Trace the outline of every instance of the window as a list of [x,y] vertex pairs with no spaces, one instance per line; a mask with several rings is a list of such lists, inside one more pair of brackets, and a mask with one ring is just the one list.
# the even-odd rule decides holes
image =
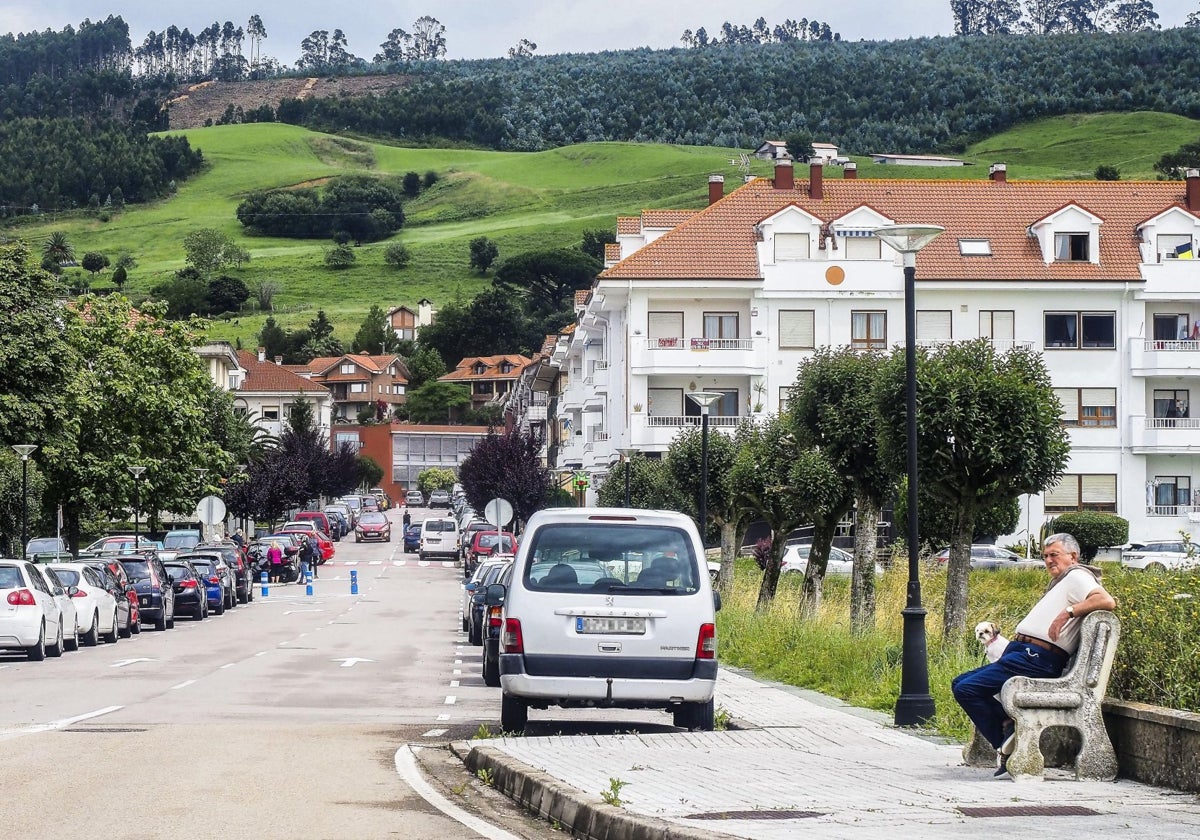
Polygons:
[[348,389],[349,393],[365,393],[367,389],[366,383],[350,383]]
[[1159,261],[1170,259],[1194,259],[1192,235],[1188,234],[1164,234],[1157,237],[1157,250]]
[[776,262],[809,259],[811,240],[809,234],[793,233],[776,233],[773,238]]
[[1086,233],[1056,233],[1055,238],[1055,261],[1088,261],[1090,257],[1090,235]]
[[706,312],[703,316],[703,337],[710,339],[738,339],[738,313],[712,312]]
[[784,348],[812,349],[815,345],[815,310],[781,310],[779,314],[779,347]]
[[1116,512],[1116,497],[1117,483],[1115,474],[1068,474],[1063,476],[1058,485],[1046,491],[1045,498],[1045,512],[1089,511]]
[[852,323],[851,348],[856,349],[886,349],[886,312],[878,311],[856,311],[852,313]]
[[474,365],[473,371],[475,375],[481,375],[485,373],[487,368],[483,363],[479,362]]
[[1191,504],[1191,498],[1190,476],[1155,476],[1152,482],[1154,494],[1154,505],[1158,507],[1166,507],[1187,506]]
[[952,339],[952,318],[950,310],[918,310],[916,314],[916,341],[948,341]]
[[965,256],[991,256],[991,252],[990,241],[986,239],[959,239],[959,245],[960,255]]
[[1066,426],[1101,427],[1116,427],[1116,388],[1055,388],[1054,392],[1062,405],[1062,423]]
[[1172,427],[1180,425],[1175,421],[1189,417],[1189,409],[1190,401],[1188,389],[1154,389],[1153,394],[1153,416],[1158,422],[1154,426],[1167,427]]
[[[722,396],[711,404],[709,410],[710,419],[714,417],[735,417],[739,415],[739,391],[735,389],[712,388],[707,390]],[[684,402],[684,416],[699,418],[702,411],[695,401],[685,397]]]
[[1015,321],[1015,313],[1011,310],[981,310],[979,314],[979,337],[997,340],[1012,341],[1015,337],[1014,327]]
[[509,361],[503,361],[500,366],[500,372],[503,374],[507,374],[512,371],[514,366]]
[[1044,346],[1048,349],[1115,349],[1115,312],[1045,312],[1044,317]]
[[648,316],[647,335],[650,340],[650,346],[678,346],[683,335],[683,312],[650,312]]
[[345,374],[354,374],[356,371],[356,365],[352,363],[342,363],[339,369],[340,373]]
[[1153,317],[1153,340],[1158,341],[1165,341],[1188,340],[1192,336],[1189,327],[1189,314],[1169,313],[1155,313]]
[[868,260],[881,258],[881,240],[873,236],[868,237],[854,236],[854,237],[842,237],[839,243],[843,250],[843,258],[847,260]]
[[262,410],[262,419],[268,421],[279,421],[280,413],[278,407],[264,407]]
[[648,388],[647,413],[657,416],[682,416],[684,412],[684,399],[682,389],[664,388]]

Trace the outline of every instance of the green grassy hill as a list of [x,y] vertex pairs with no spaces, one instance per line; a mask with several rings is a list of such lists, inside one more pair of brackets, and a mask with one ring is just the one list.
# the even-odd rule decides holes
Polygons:
[[[389,307],[429,298],[437,304],[473,295],[489,281],[468,269],[468,241],[480,235],[497,241],[501,259],[529,249],[578,245],[584,228],[613,228],[616,215],[633,215],[646,208],[697,208],[706,202],[708,174],[724,174],[728,191],[740,183],[741,173],[730,162],[740,150],[622,143],[583,144],[537,153],[402,148],[326,135],[279,123],[204,128],[182,132],[205,153],[207,170],[182,185],[172,199],[115,213],[107,223],[90,216],[46,218],[15,233],[38,247],[51,230],[66,231],[78,255],[97,250],[113,259],[127,251],[137,259],[127,290],[135,299],[183,265],[182,238],[195,228],[214,227],[235,237],[253,256],[239,274],[251,287],[264,278],[279,284],[275,316],[286,327],[300,326],[323,308],[348,343],[371,304]],[[249,191],[298,185],[353,172],[401,174],[433,170],[441,180],[406,207],[407,223],[397,237],[412,251],[412,264],[399,272],[383,263],[386,242],[357,247],[357,266],[339,273],[324,268],[323,258],[328,242],[245,236],[234,215],[238,203]],[[1019,127],[971,147],[964,158],[980,165],[961,168],[881,167],[859,158],[859,177],[983,178],[994,160],[1008,163],[1010,179],[1089,177],[1099,163],[1118,166],[1124,178],[1153,178],[1152,161],[1200,135],[1198,121],[1155,113],[1053,118]],[[214,323],[210,335],[254,347],[265,313],[250,312],[235,321]],[[753,174],[769,175],[770,163],[754,160]],[[97,289],[107,285],[106,273],[95,282]]]

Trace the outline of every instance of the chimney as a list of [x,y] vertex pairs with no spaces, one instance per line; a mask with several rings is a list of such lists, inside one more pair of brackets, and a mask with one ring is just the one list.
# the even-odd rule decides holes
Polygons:
[[854,162],[849,162],[844,165],[844,179],[849,180],[855,180],[857,177],[857,164]]
[[819,162],[810,163],[809,197],[815,200],[823,200],[823,165]]
[[717,174],[711,174],[708,180],[708,202],[710,206],[723,198],[724,192],[724,176]]
[[1187,169],[1185,174],[1186,184],[1186,207],[1191,211],[1195,212],[1200,211],[1200,169]]
[[793,164],[791,160],[782,159],[775,162],[774,177],[774,188],[778,190],[790,190],[794,188],[794,181]]
[[259,362],[266,362],[266,348],[261,346],[257,350],[257,356]]
[[993,164],[989,170],[989,179],[996,182],[1006,182],[1007,178],[1006,170],[1007,170],[1006,164],[997,162]]
[[283,357],[281,356],[275,356],[274,359],[276,365],[280,366],[282,365]]

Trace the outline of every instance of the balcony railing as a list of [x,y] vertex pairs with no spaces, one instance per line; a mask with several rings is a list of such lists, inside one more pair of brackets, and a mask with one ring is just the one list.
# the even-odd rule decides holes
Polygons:
[[1155,340],[1151,339],[1143,341],[1143,349],[1147,351],[1176,352],[1200,352],[1200,341],[1188,339],[1182,340]]
[[1146,418],[1145,425],[1146,429],[1200,429],[1200,418],[1155,418]]
[[710,350],[753,350],[753,339],[747,338],[672,337],[647,338],[646,345],[648,349],[683,350],[705,351]]
[[1192,522],[1200,521],[1200,506],[1192,505],[1148,505],[1146,509],[1147,515],[1153,517],[1186,517]]
[[[700,426],[702,417],[693,415],[677,416],[661,416],[651,415],[646,418],[647,426],[654,427],[671,427]],[[709,415],[709,427],[737,427],[745,417],[741,416],[719,416]]]

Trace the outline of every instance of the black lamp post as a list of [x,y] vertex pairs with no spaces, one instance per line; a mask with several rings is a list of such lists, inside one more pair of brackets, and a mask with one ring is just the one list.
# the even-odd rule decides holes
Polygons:
[[11,446],[20,455],[22,466],[22,520],[21,543],[21,554],[22,560],[27,560],[28,526],[28,500],[27,489],[28,463],[31,453],[37,449],[37,445],[21,444]]
[[622,457],[624,470],[624,508],[630,508],[630,481],[631,461],[632,457],[638,450],[631,447],[623,447],[616,450]]
[[128,471],[134,476],[134,488],[135,494],[134,507],[135,519],[134,538],[135,536],[134,547],[135,552],[140,546],[139,531],[140,521],[140,477],[146,471],[146,466],[134,465],[127,467]]
[[903,256],[904,273],[906,380],[906,402],[908,541],[908,579],[906,605],[902,611],[903,621],[902,667],[901,690],[896,704],[894,718],[896,726],[920,726],[934,717],[935,707],[929,688],[925,618],[926,612],[921,603],[917,509],[918,480],[917,449],[915,321],[915,257],[917,252],[928,244],[945,229],[937,226],[919,225],[890,225],[877,228],[876,236]]
[[701,408],[701,482],[700,505],[700,531],[702,543],[707,544],[707,464],[709,417],[710,406],[722,397],[722,393],[697,391],[686,395]]

